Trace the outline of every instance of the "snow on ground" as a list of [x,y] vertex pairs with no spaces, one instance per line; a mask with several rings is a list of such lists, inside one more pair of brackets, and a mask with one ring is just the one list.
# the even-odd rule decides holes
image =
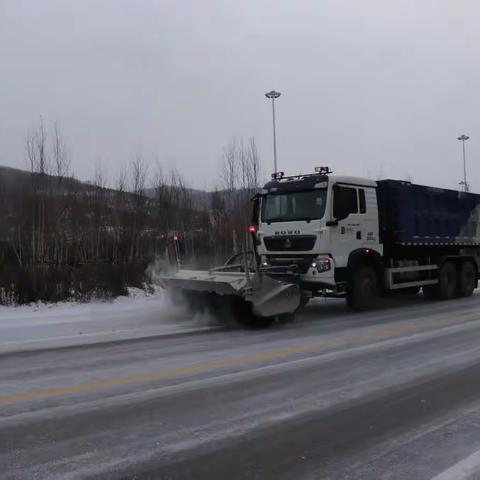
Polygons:
[[0,306],[0,352],[37,349],[120,340],[131,338],[142,338],[150,336],[165,335],[211,328],[211,321],[207,316],[199,314],[195,315],[180,306],[173,304],[162,290],[158,288],[151,294],[138,289],[130,289],[129,296],[119,297],[112,301],[70,302],[62,302],[54,304],[34,304],[19,306]]

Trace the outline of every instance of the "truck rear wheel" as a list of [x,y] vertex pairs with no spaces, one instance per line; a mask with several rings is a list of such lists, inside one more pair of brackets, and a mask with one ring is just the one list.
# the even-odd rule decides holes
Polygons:
[[457,272],[455,267],[452,262],[447,261],[440,267],[439,274],[439,281],[438,285],[439,291],[439,296],[440,300],[447,300],[455,297],[457,292]]
[[378,280],[375,270],[369,266],[361,266],[354,271],[354,272],[351,284],[347,289],[347,295],[346,297],[347,305],[354,310],[359,311],[364,311],[374,307],[378,296]]
[[447,300],[455,297],[457,293],[457,272],[453,262],[447,261],[439,268],[438,275],[438,283],[436,284],[423,287],[423,292],[425,297],[432,300]]
[[458,282],[458,296],[463,297],[467,297],[472,295],[474,290],[477,285],[477,273],[475,265],[471,261],[467,260],[461,264],[459,273]]

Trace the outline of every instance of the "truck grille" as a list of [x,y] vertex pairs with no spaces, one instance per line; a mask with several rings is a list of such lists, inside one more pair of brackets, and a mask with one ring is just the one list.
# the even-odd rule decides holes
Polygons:
[[268,264],[274,266],[284,266],[288,267],[293,265],[297,266],[300,273],[305,274],[308,270],[311,265],[312,261],[316,258],[315,254],[311,255],[293,255],[283,256],[267,255],[266,258]]
[[308,251],[313,249],[315,243],[316,237],[315,235],[296,235],[294,236],[274,236],[264,237],[264,241],[266,249],[272,251]]

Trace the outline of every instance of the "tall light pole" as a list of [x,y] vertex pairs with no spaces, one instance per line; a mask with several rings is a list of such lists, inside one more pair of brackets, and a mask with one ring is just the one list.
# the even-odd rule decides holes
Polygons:
[[465,141],[469,139],[469,137],[464,134],[463,134],[457,138],[460,141],[462,141],[463,153],[463,165],[464,177],[463,182],[459,183],[464,186],[464,191],[467,192],[469,191],[469,187],[467,182],[466,167],[465,146]]
[[277,172],[277,162],[276,141],[276,131],[275,110],[275,99],[276,99],[281,95],[280,92],[277,92],[273,90],[271,91],[266,93],[265,96],[270,99],[272,100],[272,107],[273,129],[273,137],[274,159],[274,172]]

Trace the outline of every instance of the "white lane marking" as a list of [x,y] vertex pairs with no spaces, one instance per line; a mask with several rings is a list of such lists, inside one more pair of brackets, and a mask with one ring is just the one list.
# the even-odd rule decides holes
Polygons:
[[432,480],[465,480],[470,478],[476,473],[480,472],[480,450],[479,450],[468,456],[451,467],[438,475],[432,478]]

